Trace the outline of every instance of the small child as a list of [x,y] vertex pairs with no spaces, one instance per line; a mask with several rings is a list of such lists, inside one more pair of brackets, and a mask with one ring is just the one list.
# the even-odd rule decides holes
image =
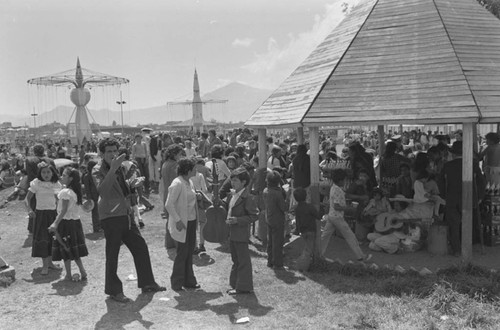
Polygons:
[[414,184],[414,189],[415,193],[413,199],[414,203],[425,203],[430,201],[434,202],[433,215],[433,219],[438,221],[440,220],[439,213],[440,206],[445,204],[445,202],[439,195],[439,190],[434,180],[430,179],[430,174],[425,170],[418,174]]
[[8,203],[9,202],[14,200],[18,197],[20,201],[21,200],[26,196],[29,185],[28,179],[26,171],[23,169],[15,172],[16,177],[15,181],[17,182],[13,190],[0,205],[0,209],[5,208]]
[[334,169],[332,172],[332,178],[333,184],[330,191],[330,203],[329,212],[326,217],[327,221],[321,236],[321,254],[324,256],[331,237],[335,230],[338,230],[344,238],[352,251],[355,254],[358,261],[368,261],[372,258],[372,254],[364,254],[359,245],[359,243],[351,229],[344,219],[344,211],[351,209],[346,205],[345,194],[341,187],[344,186],[347,175],[345,170],[341,169]]
[[379,214],[386,212],[390,212],[391,208],[390,204],[388,200],[384,195],[383,191],[379,188],[375,188],[372,193],[373,197],[369,202],[363,211],[362,215],[373,217],[377,216]]
[[285,196],[284,192],[280,186],[281,178],[280,173],[273,171],[267,174],[266,178],[267,186],[263,191],[266,210],[266,220],[268,227],[268,240],[267,251],[268,257],[267,266],[279,269],[283,269],[283,252],[285,223],[285,213],[287,209],[285,201]]
[[[55,167],[44,161],[37,164],[38,171],[36,179],[30,182],[30,186],[26,198],[26,206],[29,212],[28,215],[34,219],[33,232],[32,253],[32,257],[42,257],[42,264],[41,275],[48,275],[49,269],[54,270],[60,270],[60,268],[52,262],[52,239],[47,228],[55,221],[57,214],[57,195],[62,187],[59,181],[59,177]],[[32,210],[32,199],[36,197],[36,209]]]
[[[61,182],[65,187],[58,194],[58,214],[54,222],[48,228],[49,232],[55,232],[57,238],[52,247],[52,259],[58,261],[63,259],[66,271],[65,280],[84,281],[88,278],[80,257],[88,256],[88,251],[85,243],[85,239],[79,214],[79,207],[82,203],[82,187],[78,170],[69,167],[64,170],[61,178]],[[71,271],[71,260],[75,261],[80,271],[81,277],[76,275],[73,277]]]
[[295,209],[296,231],[300,234],[304,241],[304,248],[297,262],[298,270],[308,270],[312,260],[314,252],[314,244],[316,236],[316,220],[320,219],[319,213],[313,205],[306,202],[307,193],[305,189],[298,187],[300,188],[295,189],[293,193],[294,197],[297,202]]

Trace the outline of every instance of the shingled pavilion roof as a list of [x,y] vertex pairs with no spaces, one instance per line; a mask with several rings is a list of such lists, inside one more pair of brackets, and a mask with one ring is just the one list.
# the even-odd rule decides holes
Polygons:
[[344,125],[364,123],[375,124],[403,123],[428,124],[435,123],[500,122],[500,21],[474,0],[362,0],[334,30],[256,111],[244,125],[255,127],[278,127]]

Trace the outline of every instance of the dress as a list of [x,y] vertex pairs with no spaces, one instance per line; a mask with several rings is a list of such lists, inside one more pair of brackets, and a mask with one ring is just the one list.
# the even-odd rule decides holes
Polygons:
[[52,258],[54,261],[65,260],[77,260],[89,254],[85,242],[85,238],[79,214],[79,207],[77,203],[77,197],[74,191],[65,187],[58,194],[59,203],[57,209],[58,215],[61,211],[62,207],[62,200],[68,200],[69,202],[67,211],[59,225],[57,230],[62,240],[65,243],[67,250],[56,240],[52,246]]
[[33,193],[37,199],[33,229],[32,257],[39,257],[46,258],[52,255],[52,242],[53,240],[48,231],[48,227],[53,223],[56,217],[56,196],[62,187],[60,183],[46,182],[35,178],[30,184],[29,191]]

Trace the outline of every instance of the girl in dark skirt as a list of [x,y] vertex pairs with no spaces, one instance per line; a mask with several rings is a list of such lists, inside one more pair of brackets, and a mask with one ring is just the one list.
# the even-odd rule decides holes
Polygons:
[[75,261],[80,271],[82,281],[87,280],[87,275],[80,257],[88,256],[88,251],[85,243],[85,239],[79,214],[79,207],[82,203],[82,191],[79,171],[69,167],[64,170],[61,178],[61,182],[65,187],[59,192],[58,197],[59,201],[57,209],[57,217],[53,224],[48,228],[49,232],[53,232],[56,236],[56,240],[53,244],[52,251],[53,260],[64,260],[66,272],[65,280],[69,280],[80,281],[80,276],[76,275],[73,277],[71,273],[71,260]]
[[[47,276],[49,269],[59,270],[61,268],[52,263],[52,238],[49,233],[47,228],[51,225],[56,217],[56,205],[57,201],[56,196],[62,187],[58,180],[58,175],[55,168],[42,160],[38,165],[38,171],[37,178],[31,181],[26,200],[27,205],[30,217],[34,217],[32,250],[32,257],[41,257],[43,262],[41,274]],[[36,210],[33,210],[30,205],[33,196],[36,196]]]

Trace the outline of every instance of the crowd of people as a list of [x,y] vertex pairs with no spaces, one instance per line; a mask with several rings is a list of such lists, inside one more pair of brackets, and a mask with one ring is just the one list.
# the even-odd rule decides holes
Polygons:
[[[381,149],[376,131],[346,134],[343,140],[321,134],[318,164],[321,171],[320,209],[311,204],[311,164],[309,143],[298,144],[297,139],[273,136],[266,138],[266,167],[259,167],[258,138],[249,128],[235,129],[227,135],[218,135],[215,130],[191,136],[174,136],[145,128],[135,136],[86,141],[80,146],[71,147],[69,141],[15,147],[17,154],[2,149],[0,164],[0,184],[4,187],[16,186],[0,207],[6,207],[10,201],[24,198],[29,216],[28,231],[33,236],[32,257],[42,258],[42,276],[59,267],[53,261],[64,260],[67,280],[72,280],[71,261],[75,261],[80,271],[79,280],[87,280],[87,273],[80,258],[88,255],[79,212],[80,207],[92,214],[92,228],[95,233],[103,233],[106,240],[105,293],[118,302],[129,302],[117,273],[119,251],[122,243],[130,250],[135,262],[139,287],[144,292],[166,291],[154,278],[147,244],[139,229],[148,228],[141,215],[156,206],[149,200],[151,194],[160,194],[162,216],[166,221],[166,248],[176,248],[176,253],[169,284],[174,291],[200,287],[193,270],[193,255],[206,252],[204,231],[217,213],[229,227],[227,238],[233,264],[229,276],[229,294],[245,294],[253,292],[252,264],[249,251],[250,237],[255,235],[267,252],[267,266],[279,270],[284,269],[283,246],[292,234],[300,235],[304,241],[304,249],[296,264],[298,269],[307,270],[314,257],[324,257],[331,237],[336,231],[345,239],[357,260],[368,261],[373,255],[362,251],[364,242],[370,250],[393,253],[418,249],[429,224],[435,222],[446,223],[449,228],[450,252],[456,256],[460,253],[462,146],[460,131],[452,136],[415,131],[390,133]],[[500,185],[500,139],[498,133],[488,133],[485,144],[475,155],[474,170],[474,208],[483,200],[486,183]],[[209,212],[210,204],[221,199],[223,213]],[[389,228],[379,228],[380,219],[395,225]],[[314,241],[321,240],[319,255],[315,255]],[[415,220],[399,227],[398,220]],[[337,143],[344,143],[344,148],[337,148]],[[321,236],[316,236],[320,226]]]

